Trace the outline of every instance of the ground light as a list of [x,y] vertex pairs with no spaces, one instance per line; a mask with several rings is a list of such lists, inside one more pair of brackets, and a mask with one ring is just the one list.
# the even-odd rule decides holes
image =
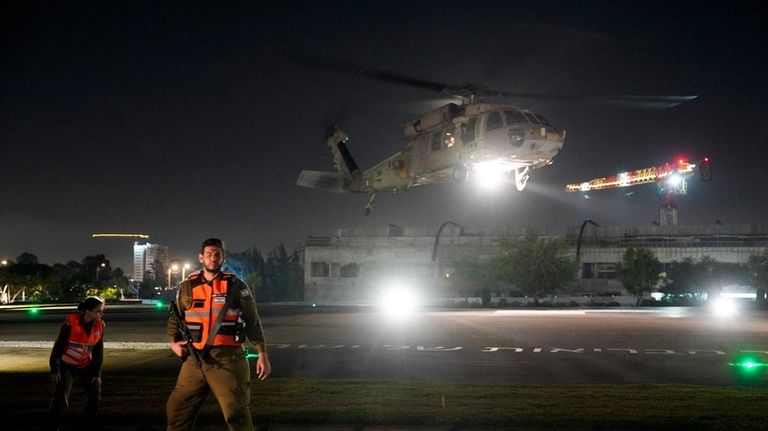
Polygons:
[[162,301],[157,301],[155,304],[155,308],[158,309],[165,309],[166,306],[165,305]]
[[408,319],[414,314],[419,307],[419,300],[418,296],[413,289],[403,285],[393,285],[383,291],[379,299],[379,306],[382,313],[388,318],[398,320]]
[[717,316],[721,318],[730,318],[736,315],[738,311],[738,307],[737,303],[733,300],[729,298],[717,297],[712,303],[712,312]]
[[38,307],[33,307],[29,309],[28,312],[31,316],[35,316],[39,315],[40,312],[40,308]]
[[768,364],[766,361],[755,355],[744,355],[736,358],[734,362],[730,362],[729,365],[739,374],[744,377],[754,378],[764,373],[768,368]]

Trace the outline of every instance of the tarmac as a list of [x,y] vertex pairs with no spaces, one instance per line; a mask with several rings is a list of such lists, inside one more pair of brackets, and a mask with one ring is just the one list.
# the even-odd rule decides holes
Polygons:
[[[271,424],[267,425],[254,426],[254,431],[499,431],[503,430],[516,431],[554,431],[558,429],[548,428],[524,427],[509,426],[480,428],[476,427],[448,426],[420,426],[398,425],[360,425],[326,424],[319,425],[303,424]],[[116,426],[110,425],[95,430],[77,427],[62,427],[60,431],[161,431],[165,429],[156,426],[136,425],[120,425]],[[197,424],[193,431],[220,431],[226,428],[225,423],[219,424]],[[4,428],[11,430],[32,430],[39,429],[33,427],[13,428],[15,424],[11,424],[11,428]]]

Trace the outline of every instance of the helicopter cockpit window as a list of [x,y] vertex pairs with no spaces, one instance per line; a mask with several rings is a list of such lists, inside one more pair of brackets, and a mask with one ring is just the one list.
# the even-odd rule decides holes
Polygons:
[[431,150],[434,151],[440,151],[441,149],[442,136],[442,132],[437,132],[432,135],[431,142]]
[[519,111],[505,111],[507,125],[521,124],[525,124],[529,122],[524,115]]
[[535,114],[539,121],[542,125],[548,126],[550,125],[546,118],[541,115],[537,114]]
[[541,124],[538,118],[532,113],[523,113],[530,123],[535,124]]
[[504,127],[501,115],[499,112],[492,112],[487,116],[486,125],[486,130],[488,131],[498,129]]

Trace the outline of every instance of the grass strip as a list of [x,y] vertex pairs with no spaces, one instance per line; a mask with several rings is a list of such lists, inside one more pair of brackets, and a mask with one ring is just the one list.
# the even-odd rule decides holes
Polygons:
[[[255,422],[265,429],[272,423],[289,424],[411,425],[438,426],[449,428],[506,427],[512,426],[554,429],[629,430],[768,430],[768,387],[723,387],[672,385],[598,385],[548,386],[484,385],[365,380],[272,379],[252,383],[252,410]],[[104,423],[147,430],[164,429],[166,400],[175,383],[175,376],[159,377],[104,375],[101,413]],[[52,388],[46,374],[0,374],[4,416],[26,423],[43,423]],[[210,398],[198,418],[201,423],[221,424],[221,415],[217,404]],[[82,391],[75,387],[71,401],[71,417],[82,413]]]

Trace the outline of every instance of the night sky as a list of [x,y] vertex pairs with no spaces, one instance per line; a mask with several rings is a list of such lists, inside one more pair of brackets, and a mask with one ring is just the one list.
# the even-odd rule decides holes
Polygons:
[[[563,192],[564,184],[657,165],[684,156],[695,162],[706,155],[713,159],[713,180],[707,183],[691,182],[688,195],[678,197],[681,224],[768,224],[766,170],[768,166],[766,30],[756,2],[501,1],[273,2],[50,2],[16,1],[0,5],[3,66],[0,70],[0,179],[0,257],[14,259],[24,251],[35,253],[43,264],[63,263],[101,252],[125,269],[131,257],[131,239],[91,239],[93,232],[140,232],[171,248],[172,257],[194,259],[201,240],[212,235],[224,239],[232,252],[255,246],[265,252],[282,242],[291,248],[310,236],[330,235],[338,228],[378,229],[393,224],[436,231],[443,221],[454,221],[473,231],[511,227],[542,226],[556,233],[590,218],[604,226],[650,225],[658,216],[658,198],[654,185],[592,193],[590,199]],[[350,135],[349,148],[360,166],[365,168],[404,147],[402,127],[443,94],[292,64],[269,54],[275,51],[312,52],[438,82],[483,84],[510,92],[699,95],[698,100],[667,110],[646,110],[529,100],[507,101],[536,111],[567,132],[566,144],[551,166],[535,171],[524,193],[510,189],[484,194],[464,183],[419,188],[403,193],[378,195],[371,216],[362,217],[365,194],[338,195],[300,188],[294,184],[301,169],[331,170],[331,156],[323,140],[324,127],[336,123]]]

